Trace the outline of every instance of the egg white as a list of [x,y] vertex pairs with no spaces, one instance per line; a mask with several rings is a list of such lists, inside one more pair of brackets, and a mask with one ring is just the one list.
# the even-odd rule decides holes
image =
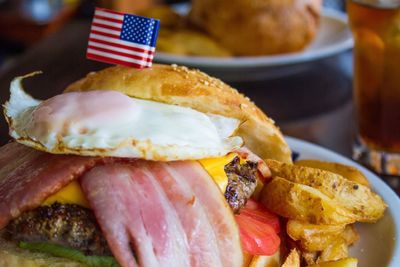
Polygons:
[[233,135],[240,124],[239,120],[212,114],[205,114],[189,108],[172,105],[151,101],[131,98],[119,92],[113,91],[96,91],[67,93],[56,96],[45,101],[36,100],[25,92],[21,83],[24,78],[34,75],[35,73],[15,78],[11,83],[10,89],[11,95],[9,100],[4,106],[4,111],[10,130],[10,134],[17,142],[46,152],[58,154],[73,154],[91,156],[103,156],[137,158],[160,161],[183,160],[198,159],[212,157],[220,157],[241,146],[243,142],[241,138]]

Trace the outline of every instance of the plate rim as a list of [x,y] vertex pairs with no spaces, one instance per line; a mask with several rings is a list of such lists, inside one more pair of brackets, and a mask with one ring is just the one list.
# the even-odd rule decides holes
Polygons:
[[[367,177],[371,184],[373,189],[378,192],[388,205],[388,208],[386,212],[390,210],[395,227],[395,237],[393,253],[388,267],[398,267],[398,263],[400,262],[400,246],[399,242],[400,238],[400,213],[396,213],[395,211],[400,209],[400,197],[383,181],[375,174],[366,168],[362,166],[356,162],[348,158],[328,149],[313,143],[289,136],[285,136],[285,139],[291,148],[303,148],[303,152],[305,150],[315,153],[325,155],[328,157],[336,158],[340,162],[354,166],[361,170]],[[302,149],[296,149],[299,150],[300,154]]]
[[[299,52],[268,56],[251,56],[231,58],[222,58],[193,56],[182,56],[161,52],[156,52],[155,57],[155,62],[181,64],[194,67],[207,68],[220,68],[222,67],[228,69],[247,68],[268,67],[290,65],[309,62],[334,55],[348,50],[352,48],[354,43],[348,23],[347,15],[340,11],[328,8],[323,8],[321,14],[322,17],[326,19],[332,19],[340,23],[346,27],[349,32],[347,40],[324,47],[315,52],[303,51]],[[175,8],[182,8],[181,5],[189,5],[188,4],[183,4],[175,5]]]

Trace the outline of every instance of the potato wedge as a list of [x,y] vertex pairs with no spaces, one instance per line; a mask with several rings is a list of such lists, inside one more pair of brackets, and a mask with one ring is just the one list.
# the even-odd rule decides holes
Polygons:
[[288,235],[294,240],[299,242],[301,249],[312,252],[315,251],[321,251],[327,248],[338,239],[340,238],[345,230],[346,225],[319,225],[311,224],[294,220],[289,220],[286,227]]
[[271,171],[273,176],[277,176],[282,177],[294,183],[302,184],[318,190],[336,202],[340,206],[348,210],[348,213],[351,213],[356,220],[362,222],[375,222],[382,217],[386,207],[386,205],[380,197],[371,191],[368,187],[346,179],[340,175],[328,171],[279,162],[274,160],[265,160]]
[[[279,267],[280,265],[280,255],[279,251],[273,255],[269,256],[253,256],[253,257],[249,265],[247,266],[252,267]],[[294,266],[292,267],[296,267],[298,266]]]
[[357,267],[358,261],[356,258],[346,258],[337,261],[333,261],[316,264],[312,265],[308,265],[307,267]]
[[343,240],[343,242],[349,246],[355,243],[359,238],[359,236],[354,226],[352,225],[321,225],[311,224],[299,221],[293,220],[288,220],[286,227],[287,233],[293,240],[297,241],[301,249],[307,251],[311,252],[318,251],[322,251],[329,247],[333,243],[335,243],[338,239]]
[[317,263],[329,262],[330,261],[335,261],[349,257],[348,256],[348,247],[344,239],[343,238],[339,238],[325,249],[321,252],[317,260]]
[[338,163],[321,161],[317,160],[300,160],[295,162],[295,165],[314,168],[329,171],[340,175],[347,179],[369,187],[370,187],[369,183],[367,179],[360,170],[352,166],[350,166]]
[[345,242],[348,246],[352,245],[359,240],[359,235],[354,225],[347,225],[341,236],[345,241]]
[[296,249],[292,249],[284,262],[281,267],[300,267],[300,256]]
[[331,199],[319,191],[309,186],[291,182],[283,178],[278,177],[274,177],[271,182],[264,186],[261,196],[261,202],[272,211],[286,218],[317,224],[331,224],[338,225],[347,224],[355,222],[355,218],[352,213],[343,208],[335,201]]
[[307,265],[311,265],[316,264],[316,263],[318,256],[318,252],[311,252],[305,251],[301,251],[301,256]]

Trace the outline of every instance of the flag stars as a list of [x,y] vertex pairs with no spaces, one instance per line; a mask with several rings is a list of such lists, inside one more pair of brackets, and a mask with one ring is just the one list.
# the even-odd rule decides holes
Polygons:
[[145,45],[149,45],[154,46],[154,39],[153,39],[155,28],[158,22],[153,19],[140,17],[131,15],[124,15],[124,18],[122,26],[122,30],[120,35],[120,39],[127,41],[139,43]]

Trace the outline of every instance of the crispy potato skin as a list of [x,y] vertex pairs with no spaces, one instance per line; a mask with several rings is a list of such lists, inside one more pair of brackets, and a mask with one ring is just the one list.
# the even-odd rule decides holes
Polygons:
[[322,267],[357,267],[357,259],[349,258],[348,248],[358,240],[359,236],[353,222],[374,222],[383,216],[386,205],[378,195],[372,192],[366,179],[361,172],[352,167],[340,164],[312,160],[308,161],[301,161],[294,164],[283,163],[269,158],[266,162],[272,174],[272,181],[265,186],[261,195],[262,202],[271,210],[284,217],[289,219],[286,224],[286,230],[290,243],[299,250],[303,261],[309,266]]
[[311,224],[294,220],[289,220],[286,226],[287,232],[289,236],[300,244],[301,249],[311,252],[320,251],[327,249],[330,245],[339,241],[347,245],[352,245],[360,238],[354,226],[352,225],[321,225]]
[[297,250],[296,249],[292,249],[287,257],[285,261],[282,265],[281,267],[300,267],[300,256]]
[[292,182],[280,177],[274,177],[271,182],[264,187],[261,197],[261,202],[269,209],[283,217],[307,222],[315,224],[327,224],[338,225],[352,223],[356,221],[355,216],[342,207],[338,203],[317,190],[309,186]]
[[375,222],[382,217],[386,207],[386,205],[380,197],[371,191],[368,187],[347,179],[340,175],[328,171],[312,168],[283,163],[275,160],[266,160],[267,165],[271,170],[273,176],[278,176],[294,183],[308,186],[318,190],[329,198],[348,211],[349,215],[348,216],[353,218],[357,221],[364,222]]
[[348,256],[348,247],[346,243],[345,243],[343,239],[337,239],[325,249],[320,253],[320,255],[317,260],[317,263],[329,262],[330,261],[335,261],[349,257]]
[[349,180],[352,181],[356,182],[365,186],[370,187],[370,185],[367,179],[361,171],[354,167],[338,163],[322,161],[318,160],[300,160],[295,162],[295,166],[296,165],[318,169],[329,171],[336,174],[340,175]]
[[289,220],[286,227],[288,235],[294,240],[299,242],[302,249],[309,251],[321,251],[325,249],[332,243],[336,240],[340,238],[342,234],[345,229],[346,225],[319,225],[311,224],[294,220]]
[[341,235],[348,246],[352,245],[359,240],[359,235],[354,225],[347,225],[345,229],[342,233]]

